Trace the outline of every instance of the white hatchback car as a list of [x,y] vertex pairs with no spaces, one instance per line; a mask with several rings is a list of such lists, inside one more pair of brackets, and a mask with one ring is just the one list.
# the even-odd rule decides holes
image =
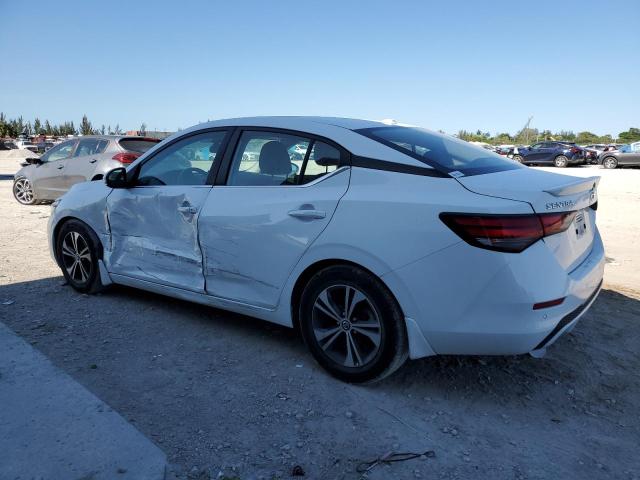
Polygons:
[[[263,117],[215,121],[184,130],[156,145],[129,166],[109,171],[104,180],[78,184],[54,204],[48,232],[52,253],[70,285],[81,292],[93,292],[111,283],[122,284],[298,327],[314,358],[333,375],[350,382],[377,380],[397,369],[407,359],[439,354],[540,354],[561,335],[571,329],[595,299],[601,287],[604,263],[603,245],[595,223],[598,178],[578,178],[534,170],[454,138],[418,128],[351,119],[308,117]],[[292,146],[305,149],[302,161],[291,158]]]

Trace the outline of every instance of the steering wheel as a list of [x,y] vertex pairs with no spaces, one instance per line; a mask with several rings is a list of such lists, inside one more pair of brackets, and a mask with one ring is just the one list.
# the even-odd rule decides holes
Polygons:
[[[194,167],[190,167],[180,171],[177,178],[177,184],[185,184],[184,179],[185,181],[185,176],[188,172],[190,176],[194,177],[196,178],[200,177],[204,177],[205,181],[208,173],[200,168]],[[203,182],[189,183],[187,184],[200,184],[200,183],[204,184],[204,180]]]

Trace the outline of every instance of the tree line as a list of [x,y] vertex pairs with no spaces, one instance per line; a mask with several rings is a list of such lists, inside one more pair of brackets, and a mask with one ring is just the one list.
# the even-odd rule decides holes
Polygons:
[[[104,124],[99,127],[94,127],[87,117],[87,115],[83,115],[82,120],[77,128],[73,121],[66,121],[59,124],[52,124],[48,119],[43,122],[38,118],[35,118],[33,122],[24,120],[22,116],[12,119],[8,119],[4,113],[0,112],[0,138],[5,137],[10,137],[15,138],[21,135],[31,136],[38,135],[54,136],[58,137],[70,135],[94,135],[101,134],[118,135],[124,133],[118,123],[112,129],[111,125],[105,126]],[[146,131],[146,127],[144,123],[141,128],[142,132]]]
[[[621,133],[615,138],[608,134],[604,135],[598,135],[588,131],[576,133],[572,131],[561,131],[553,133],[549,130],[540,131],[534,128],[524,128],[513,136],[508,133],[499,133],[493,136],[489,133],[478,130],[474,133],[466,130],[461,130],[457,133],[457,137],[467,141],[475,141],[484,142],[495,145],[506,144],[529,144],[536,141],[553,140],[561,140],[573,142],[580,144],[603,143],[628,143],[640,141],[640,128],[633,128]],[[22,116],[15,119],[7,119],[4,113],[0,112],[0,137],[17,137],[21,135],[31,136],[40,134],[50,136],[84,135],[101,134],[119,135],[123,133],[118,123],[114,127],[102,125],[98,128],[93,126],[85,113],[77,129],[73,121],[67,121],[60,124],[51,124],[48,119],[43,122],[37,117],[33,122],[24,120]],[[139,130],[143,136],[146,131],[146,126],[143,122]]]
[[483,132],[478,129],[475,133],[465,130],[461,130],[457,133],[457,137],[467,141],[472,141],[485,142],[493,145],[510,144],[529,144],[533,142],[550,140],[574,142],[578,144],[590,144],[599,143],[603,144],[618,143],[628,143],[640,141],[640,128],[632,128],[618,134],[616,139],[609,134],[603,135],[598,135],[588,131],[578,132],[577,134],[569,130],[564,130],[553,133],[549,130],[544,130],[540,131],[535,128],[527,128],[520,130],[517,134],[512,136],[508,133],[499,133],[493,136],[488,132]]

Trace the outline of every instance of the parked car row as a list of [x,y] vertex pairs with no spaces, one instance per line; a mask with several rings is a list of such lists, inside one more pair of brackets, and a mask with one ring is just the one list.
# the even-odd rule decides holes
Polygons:
[[640,142],[629,144],[592,144],[580,146],[572,142],[562,141],[545,141],[535,143],[530,146],[524,146],[504,145],[495,147],[494,151],[500,155],[509,157],[518,162],[527,165],[553,165],[560,168],[576,165],[588,164],[599,165],[609,169],[624,166],[640,165]]

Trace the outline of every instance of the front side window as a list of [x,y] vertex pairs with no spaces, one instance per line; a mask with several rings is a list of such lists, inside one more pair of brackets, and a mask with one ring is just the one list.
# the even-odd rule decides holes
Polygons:
[[141,166],[137,178],[137,186],[184,185],[205,185],[209,172],[215,163],[220,161],[219,155],[227,131],[213,131],[190,136],[184,139],[180,140],[159,152]]
[[453,137],[413,127],[390,126],[356,130],[354,131],[408,155],[440,171],[447,173],[456,171],[468,176],[510,170],[527,167],[490,151]]
[[40,158],[43,163],[50,162],[65,159],[71,156],[76,141],[67,141],[69,142],[64,142],[52,148]]

